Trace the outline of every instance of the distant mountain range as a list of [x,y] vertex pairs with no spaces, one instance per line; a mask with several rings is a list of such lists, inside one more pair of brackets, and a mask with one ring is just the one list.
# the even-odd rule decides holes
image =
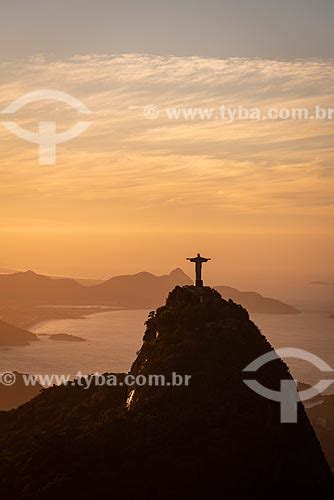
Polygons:
[[[142,272],[130,275],[115,276],[106,281],[90,286],[84,285],[73,279],[65,278],[53,278],[37,274],[31,271],[0,275],[0,305],[88,305],[110,305],[124,308],[145,309],[155,308],[165,300],[169,292],[177,285],[183,286],[192,284],[192,279],[178,268],[167,275],[156,276],[148,272]],[[216,288],[224,298],[231,299],[247,308],[251,312],[259,313],[286,314],[298,313],[299,311],[293,307],[280,301],[270,298],[266,298],[255,292],[243,292],[231,287],[217,286]]]
[[[82,284],[86,286],[90,286],[102,283],[106,280],[94,278],[86,278],[74,277],[76,278],[71,278],[78,282],[78,283]],[[22,272],[22,271],[4,268],[0,266],[0,275],[3,274],[16,274]],[[67,279],[66,277],[62,276],[45,275],[53,279]]]
[[77,303],[78,299],[83,298],[81,292],[86,289],[74,280],[70,279],[63,279],[55,280],[45,276],[37,274],[31,271],[21,272],[11,274],[6,274],[0,275],[0,304],[5,304],[9,303],[18,304],[22,303],[38,305],[44,304],[73,303]]

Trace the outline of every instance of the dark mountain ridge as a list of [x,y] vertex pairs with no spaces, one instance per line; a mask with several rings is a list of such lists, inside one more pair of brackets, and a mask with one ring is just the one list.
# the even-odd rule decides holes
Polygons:
[[[158,374],[170,380],[174,372],[191,376],[191,384],[174,387],[166,385],[157,387],[139,384],[128,388],[124,385],[95,387],[86,390],[79,386],[48,389],[31,401],[14,411],[0,414],[0,492],[4,499],[77,497],[79,491],[81,498],[157,499],[184,498],[212,498],[257,499],[269,494],[271,499],[286,498],[332,498],[332,474],[302,404],[298,408],[298,424],[284,424],[280,423],[280,404],[261,397],[249,389],[244,382],[243,368],[256,358],[273,348],[250,320],[246,310],[232,302],[223,300],[218,292],[207,287],[201,289],[191,286],[175,287],[169,295],[166,304],[149,315],[142,347],[131,369],[132,376]],[[272,389],[279,390],[281,379],[292,379],[287,366],[279,358],[263,367],[257,375],[257,380]]]

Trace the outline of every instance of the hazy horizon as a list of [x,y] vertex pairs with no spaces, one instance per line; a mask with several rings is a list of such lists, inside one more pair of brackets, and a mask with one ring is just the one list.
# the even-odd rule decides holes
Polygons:
[[[0,64],[6,76],[0,85],[0,110],[19,97],[36,89],[56,88],[76,97],[92,110],[92,126],[77,139],[57,146],[57,164],[53,166],[38,165],[38,147],[19,138],[0,125],[1,216],[0,221],[3,238],[0,261],[3,266],[34,269],[40,272],[62,275],[95,277],[131,273],[145,269],[158,274],[183,265],[186,257],[199,251],[213,258],[206,274],[210,282],[218,280],[236,286],[287,287],[295,283],[333,279],[334,228],[333,181],[333,120],[267,121],[236,120],[232,123],[220,120],[170,120],[163,113],[155,120],[143,117],[142,107],[153,103],[163,111],[170,106],[201,106],[215,109],[221,105],[267,108],[330,106],[332,102],[331,84],[334,80],[334,65],[318,61],[277,61],[129,56],[88,56],[54,62],[42,57],[30,59],[18,67],[15,61]],[[35,130],[40,120],[55,119],[60,130],[65,130],[78,121],[77,113],[61,103],[43,101],[25,106],[14,117],[23,128]],[[59,73],[67,76],[63,82],[59,82]]]
[[[205,267],[203,274],[205,279],[205,285],[212,286],[225,286],[239,289],[242,291],[256,292],[289,302],[298,307],[317,310],[322,309],[332,311],[334,283],[330,281],[304,281],[301,279],[289,285],[283,280],[279,280],[278,283],[268,281],[260,277],[256,280],[235,278],[230,281],[221,272],[215,273],[215,266],[213,270]],[[169,275],[175,269],[181,269],[190,279],[194,279],[194,271],[193,266],[189,263],[183,263],[178,266],[167,268],[161,271],[155,271],[150,268],[137,268],[133,267],[130,271],[126,269],[122,272],[115,271],[99,275],[89,274],[74,275],[53,273],[52,270],[46,270],[35,268],[22,268],[18,267],[13,269],[0,265],[0,275],[14,272],[23,272],[32,271],[38,274],[62,278],[68,278],[76,280],[92,280],[92,285],[95,281],[104,281],[116,276],[125,275],[131,275],[144,272],[157,276]]]
[[[218,112],[222,107],[256,109],[264,113],[269,109],[333,109],[334,58],[333,1],[329,1],[215,0],[208,5],[186,0],[163,3],[150,0],[115,2],[98,1],[42,2],[35,0],[25,4],[14,0],[3,6],[0,24],[0,121],[12,120],[26,130],[37,131],[40,122],[55,121],[58,131],[66,131],[81,119],[77,112],[66,104],[43,99],[26,105],[14,114],[2,113],[12,102],[32,92],[55,90],[76,97],[90,110],[90,127],[78,138],[56,146],[56,165],[47,166],[38,164],[38,146],[17,137],[0,122],[0,228],[2,236],[0,263],[4,267],[34,270],[46,274],[100,278],[145,270],[161,275],[178,266],[190,271],[184,259],[198,251],[213,258],[205,273],[208,284],[225,283],[235,287],[277,292],[314,281],[333,281],[334,226],[333,119],[223,120]],[[167,110],[184,107],[214,109],[211,119],[171,119]],[[147,105],[157,116],[144,115]]]

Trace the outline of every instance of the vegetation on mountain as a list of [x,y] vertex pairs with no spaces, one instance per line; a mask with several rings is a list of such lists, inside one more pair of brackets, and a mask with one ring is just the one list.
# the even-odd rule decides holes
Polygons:
[[[34,498],[110,498],[128,499],[213,498],[256,499],[265,494],[271,498],[332,498],[332,474],[303,406],[299,404],[297,424],[281,424],[280,419],[280,405],[251,391],[244,382],[243,368],[257,357],[271,350],[271,346],[249,317],[247,311],[231,301],[225,301],[213,288],[175,287],[169,295],[165,305],[150,313],[142,347],[131,369],[132,376],[164,375],[169,382],[174,373],[191,376],[190,385],[164,386],[135,385],[95,386],[86,389],[77,382],[74,386],[52,388],[44,391],[30,402],[13,411],[0,414],[0,491],[4,499]],[[281,379],[291,379],[287,366],[279,358],[263,367],[256,375],[257,381],[279,391]]]

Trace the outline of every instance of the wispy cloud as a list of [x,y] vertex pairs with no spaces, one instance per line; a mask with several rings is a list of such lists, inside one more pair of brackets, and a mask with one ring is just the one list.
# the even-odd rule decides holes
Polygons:
[[[132,54],[128,55],[94,55],[78,56],[65,60],[54,60],[39,56],[26,61],[1,63],[0,110],[25,93],[42,89],[53,89],[68,93],[83,101],[93,111],[91,128],[80,138],[59,146],[57,151],[58,161],[56,167],[40,167],[37,161],[37,147],[13,136],[0,125],[0,194],[2,198],[2,223],[8,225],[8,213],[13,224],[24,216],[36,221],[42,210],[45,221],[58,209],[58,219],[64,219],[70,203],[84,215],[95,211],[106,224],[111,211],[117,211],[124,222],[137,216],[148,223],[156,218],[157,209],[172,224],[179,225],[178,209],[193,210],[194,215],[206,208],[213,224],[218,224],[221,217],[245,214],[283,216],[289,220],[296,215],[318,215],[326,228],[334,213],[333,140],[334,121],[259,121],[239,120],[229,123],[218,120],[169,120],[164,109],[178,106],[217,108],[223,105],[230,107],[257,107],[263,110],[275,107],[295,108],[334,107],[334,63],[315,60],[279,61],[236,59],[220,60],[216,59],[165,57]],[[38,121],[56,118],[60,129],[65,130],[78,120],[76,112],[59,103],[41,102],[22,109],[16,116],[18,123],[27,128],[36,130]],[[142,108],[151,103],[163,111],[156,120],[148,120],[143,115]],[[205,216],[199,215],[198,224],[205,223]],[[105,208],[104,213],[98,211],[102,203]],[[66,218],[71,221],[71,211]]]

